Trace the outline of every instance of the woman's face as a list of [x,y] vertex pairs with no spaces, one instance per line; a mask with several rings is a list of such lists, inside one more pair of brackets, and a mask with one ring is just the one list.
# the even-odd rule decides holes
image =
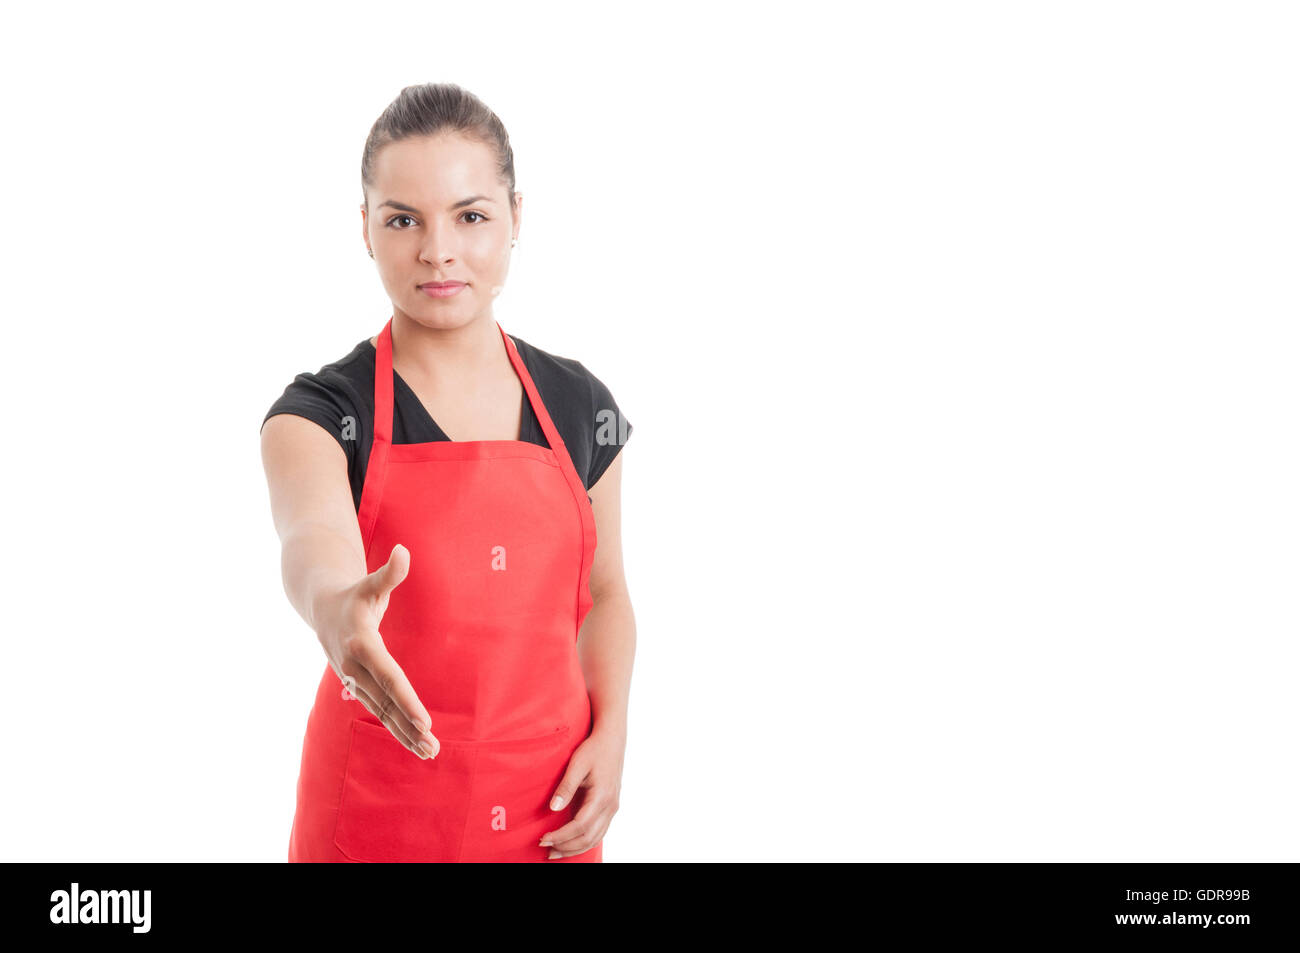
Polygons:
[[[442,329],[460,327],[492,313],[492,301],[504,285],[509,265],[512,238],[517,234],[522,196],[517,199],[513,223],[507,192],[497,178],[495,155],[487,145],[455,133],[396,141],[379,150],[373,167],[374,185],[368,189],[369,217],[362,206],[364,235],[394,309],[422,325]],[[433,282],[462,282],[464,286],[449,296],[439,296],[420,286]]]

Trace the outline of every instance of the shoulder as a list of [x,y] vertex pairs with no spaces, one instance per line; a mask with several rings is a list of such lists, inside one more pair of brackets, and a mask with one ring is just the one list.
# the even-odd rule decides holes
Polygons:
[[[373,401],[373,349],[367,339],[357,344],[349,353],[312,371],[304,371],[297,374],[273,403],[263,419],[263,423],[272,416],[282,413],[292,413],[314,420],[337,437],[341,428],[346,428],[349,417],[357,417],[368,403]],[[372,353],[371,361],[366,360],[367,348]]]
[[558,355],[532,344],[513,334],[509,334],[534,380],[540,373],[550,383],[579,391],[589,390],[592,377],[585,367],[576,359]]
[[315,372],[305,371],[295,376],[289,387],[300,387],[319,388],[350,396],[357,391],[367,378],[373,383],[374,370],[373,363],[373,348],[367,340],[358,343],[349,353],[320,367]]
[[374,379],[374,357],[375,353],[373,345],[367,339],[359,342],[345,355],[334,361],[324,365],[317,371],[315,376],[343,387],[353,387],[361,379],[367,377]]
[[522,359],[569,449],[575,465],[590,489],[608,467],[631,432],[631,425],[623,415],[608,386],[579,360],[547,351],[511,334]]
[[612,406],[612,395],[605,383],[576,358],[558,355],[539,347],[511,334],[521,357],[540,390],[568,402],[579,402],[594,409]]

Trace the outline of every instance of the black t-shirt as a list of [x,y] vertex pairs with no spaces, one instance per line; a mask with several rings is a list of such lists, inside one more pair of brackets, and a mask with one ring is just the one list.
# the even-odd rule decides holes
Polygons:
[[[587,489],[591,488],[608,468],[631,433],[632,425],[623,418],[608,388],[577,360],[550,354],[510,335]],[[376,349],[367,337],[344,358],[324,366],[317,373],[299,373],[272,406],[262,422],[276,414],[291,413],[312,420],[337,439],[347,456],[349,476],[355,507],[359,508],[373,437],[375,363]],[[393,444],[420,443],[449,439],[400,375],[394,372]],[[521,440],[546,447],[547,442],[525,391],[522,397]]]

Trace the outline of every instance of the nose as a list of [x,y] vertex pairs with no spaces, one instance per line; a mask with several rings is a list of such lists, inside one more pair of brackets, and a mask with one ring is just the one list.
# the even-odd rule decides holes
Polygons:
[[454,261],[455,255],[456,230],[453,224],[435,223],[428,228],[426,240],[423,244],[420,257],[422,261],[432,264],[437,263],[448,263]]

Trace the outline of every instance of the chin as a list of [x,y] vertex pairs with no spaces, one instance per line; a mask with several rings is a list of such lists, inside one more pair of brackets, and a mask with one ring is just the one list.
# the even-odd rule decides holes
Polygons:
[[457,329],[473,322],[475,311],[461,307],[449,308],[435,304],[431,306],[427,301],[422,303],[422,307],[411,313],[411,317],[418,323],[430,329],[445,330]]

